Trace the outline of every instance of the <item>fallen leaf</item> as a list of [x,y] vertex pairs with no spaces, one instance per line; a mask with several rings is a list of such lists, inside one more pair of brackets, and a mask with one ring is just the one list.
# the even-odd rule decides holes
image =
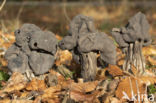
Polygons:
[[156,60],[155,60],[149,56],[148,55],[147,59],[150,63],[151,65],[155,65],[156,67]]
[[69,95],[70,93],[70,98],[76,101],[76,102],[80,102],[93,103],[97,103],[95,101],[98,95],[99,91],[95,91],[95,92],[91,94],[87,94],[77,91],[70,91]]
[[102,102],[105,103],[122,103],[120,100],[114,97],[110,96],[109,96]]
[[[53,99],[50,101],[55,100],[57,99],[59,94],[61,93],[59,93],[61,90],[61,86],[59,85],[51,87],[50,87],[44,90],[42,95],[38,96],[35,100],[36,102],[34,103],[37,103],[37,101],[42,101],[42,100],[46,102],[47,101],[50,99]],[[52,103],[53,103],[53,102],[52,101]],[[56,103],[57,103],[57,102],[56,101]]]
[[106,71],[108,70],[104,69],[101,69],[97,71],[96,76],[96,80],[105,80],[107,78],[106,75]]
[[123,65],[125,60],[124,59],[120,59],[122,60],[117,61],[117,65],[120,66],[122,66]]
[[133,94],[137,96],[138,92],[141,94],[146,94],[145,89],[146,91],[145,87],[146,89],[146,84],[142,83],[138,80],[132,77],[126,77],[126,78],[122,80],[119,84],[115,93],[116,97],[117,97],[122,100],[123,98],[124,100],[123,96],[124,98],[124,92],[129,98],[130,99],[131,99],[133,95],[131,94],[133,93],[135,93]]
[[9,93],[14,91],[18,91],[24,89],[25,88],[27,83],[26,78],[20,73],[17,72],[13,73],[11,77],[8,81],[7,85],[0,91],[0,95],[4,93]]
[[57,56],[55,64],[58,66],[63,64],[68,65],[70,65],[72,60],[72,54],[67,50],[59,50],[57,53],[57,54],[56,58]]
[[72,82],[75,82],[69,78],[66,78],[66,79],[59,73],[51,69],[49,72],[52,74],[50,75],[56,75],[57,79],[57,84],[61,86],[62,89],[66,89],[70,87],[68,86],[70,86]]
[[109,75],[110,73],[113,77],[120,76],[124,75],[123,71],[118,67],[119,66],[114,65],[109,65],[109,67],[105,69],[109,72]]
[[156,77],[150,76],[141,76],[137,78],[139,79],[137,80],[141,80],[139,81],[147,85],[155,84],[156,82]]
[[95,81],[91,82],[79,83],[75,83],[73,82],[70,86],[70,91],[75,91],[84,92],[82,93],[90,92],[96,89],[97,85],[98,85],[99,81]]
[[33,78],[31,82],[27,84],[26,89],[26,90],[35,91],[44,91],[42,90],[46,89],[46,85],[44,81],[45,80],[38,80],[37,78]]
[[12,100],[8,99],[3,99],[5,100],[0,100],[0,103],[33,103],[33,101],[31,100],[25,100],[19,99],[21,100],[16,99]]
[[149,47],[145,47],[142,49],[143,55],[147,56],[151,55],[156,56],[156,51],[155,47],[151,46],[147,46]]

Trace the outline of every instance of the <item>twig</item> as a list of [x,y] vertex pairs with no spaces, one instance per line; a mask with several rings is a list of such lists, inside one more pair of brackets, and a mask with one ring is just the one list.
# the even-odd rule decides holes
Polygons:
[[16,20],[19,20],[21,14],[23,10],[24,6],[26,2],[23,2],[19,10],[17,15]]
[[0,12],[2,10],[6,2],[6,0],[3,0],[3,1],[0,7]]
[[71,21],[67,13],[66,8],[66,0],[63,0],[63,10],[65,17],[68,21],[68,22],[72,22]]

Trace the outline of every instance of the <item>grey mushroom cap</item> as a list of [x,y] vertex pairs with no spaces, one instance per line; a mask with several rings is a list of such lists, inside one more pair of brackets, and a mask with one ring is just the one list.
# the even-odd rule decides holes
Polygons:
[[30,36],[31,35],[35,32],[38,31],[40,31],[40,28],[33,24],[31,24],[25,23],[27,24],[23,24],[21,28],[16,30],[14,33],[16,38],[15,37],[16,43],[18,46],[28,45],[26,44],[29,42]]
[[110,64],[116,64],[116,46],[114,44],[113,40],[112,40],[104,33],[91,33],[86,36],[80,38],[78,42],[78,51],[81,52],[90,52],[99,51],[101,55],[101,59]]
[[29,45],[31,49],[36,50],[40,50],[48,52],[53,54],[54,55],[55,55],[57,48],[57,40],[55,36],[52,32],[46,31],[47,32],[41,31],[37,31],[32,35],[30,35],[30,40]]
[[150,27],[145,15],[143,13],[139,12],[131,18],[130,19],[128,22],[128,24],[126,26],[119,29],[114,29],[112,30],[112,34],[115,39],[118,43],[120,47],[127,47],[129,43],[134,43],[136,40],[141,41],[143,42],[143,46],[146,46],[150,44],[151,42],[151,38],[148,32],[149,32],[149,27]]
[[72,51],[73,56],[75,60],[79,62],[79,55],[82,53],[96,52],[100,52],[102,60],[103,60],[108,63],[113,64],[115,64],[116,60],[116,48],[113,42],[107,35],[103,33],[99,33],[95,28],[94,26],[93,19],[89,17],[81,15],[77,15],[79,16],[75,16],[70,25],[69,35],[65,36],[61,42],[59,44],[60,48],[63,49],[67,49]]
[[76,16],[75,16],[71,22],[70,25],[69,34],[72,34],[69,36],[73,36],[76,37],[80,34],[78,33],[87,32],[96,32],[96,29],[95,28],[93,19],[90,17],[85,16],[81,14]]
[[21,28],[15,31],[15,35],[16,39],[15,43],[6,51],[5,56],[5,57],[8,62],[8,68],[13,72],[19,72],[24,73],[28,70],[34,72],[35,75],[39,75],[48,72],[49,69],[53,66],[55,57],[54,57],[57,50],[57,40],[55,36],[52,32],[46,31],[42,31],[40,28],[33,24],[24,24]]
[[28,58],[26,54],[20,51],[20,48],[19,48],[14,44],[10,47],[9,48],[5,54],[5,58],[8,62],[8,69],[13,72],[17,72],[24,73],[26,69],[27,70],[30,69],[28,65]]
[[53,66],[54,62],[55,59],[53,55],[43,53],[39,53],[35,51],[34,51],[30,54],[29,59],[29,64],[33,72],[37,75],[43,74],[49,71],[49,69]]
[[69,34],[63,38],[63,40],[59,43],[59,47],[64,50],[66,49],[71,50],[75,47],[76,47],[78,38],[80,37],[78,36],[82,34],[81,33],[95,32],[96,30],[94,26],[93,19],[90,17],[85,16],[80,14],[81,15],[76,15],[78,16],[74,17],[70,24]]

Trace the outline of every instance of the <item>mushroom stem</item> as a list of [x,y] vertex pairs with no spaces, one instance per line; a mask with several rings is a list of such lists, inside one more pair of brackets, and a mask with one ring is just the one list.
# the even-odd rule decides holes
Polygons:
[[126,58],[125,62],[123,66],[123,70],[127,72],[132,72],[131,69],[132,67],[130,66],[134,65],[136,68],[140,76],[141,75],[145,72],[143,71],[145,71],[144,58],[142,54],[142,42],[136,41],[134,42],[136,43],[130,43],[128,49],[126,51]]
[[89,53],[82,53],[80,57],[81,65],[82,63],[81,72],[82,77],[86,83],[87,80],[88,81],[93,81],[95,78],[96,74],[97,62],[96,53],[91,52]]

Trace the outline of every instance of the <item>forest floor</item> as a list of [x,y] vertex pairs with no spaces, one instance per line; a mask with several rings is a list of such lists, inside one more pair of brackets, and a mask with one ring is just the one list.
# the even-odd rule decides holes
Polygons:
[[[55,63],[55,67],[50,69],[49,72],[39,77],[35,77],[30,81],[25,80],[24,75],[16,72],[11,75],[9,75],[7,67],[7,62],[4,58],[5,51],[15,42],[15,37],[13,32],[18,28],[25,22],[30,22],[38,25],[44,30],[50,30],[54,32],[58,40],[61,40],[63,36],[67,34],[68,27],[69,21],[65,18],[64,13],[61,8],[53,7],[50,8],[51,12],[43,12],[48,11],[40,7],[36,12],[36,7],[26,8],[28,7],[19,7],[12,10],[13,7],[5,8],[1,15],[0,43],[0,103],[59,103],[75,103],[73,102],[88,103],[132,103],[129,101],[136,101],[133,103],[150,103],[150,101],[156,101],[156,16],[155,9],[149,10],[149,8],[139,9],[136,7],[131,7],[123,10],[125,7],[123,3],[121,7],[107,7],[102,6],[98,7],[87,6],[82,8],[76,7],[71,9],[71,7],[66,8],[69,18],[71,18],[77,14],[81,13],[88,16],[92,16],[95,20],[95,24],[98,29],[105,32],[109,35],[112,27],[117,27],[124,26],[130,16],[134,15],[134,13],[141,10],[145,13],[150,24],[150,32],[153,41],[151,45],[142,49],[143,54],[145,58],[146,66],[146,76],[142,76],[138,75],[137,68],[133,67],[133,74],[128,74],[123,71],[122,68],[125,58],[125,56],[119,48],[116,49],[117,53],[117,65],[110,65],[107,67],[101,69],[97,69],[96,77],[95,81],[87,82],[83,82],[83,78],[79,78],[80,72],[80,65],[75,63],[70,52],[66,50],[58,50],[57,57]],[[15,17],[14,13],[19,11],[19,16]],[[10,16],[6,17],[6,13],[10,10]],[[125,95],[130,98],[123,99]],[[144,97],[142,97],[147,94],[147,98]],[[127,11],[129,14],[125,15]],[[30,15],[24,15],[28,13]],[[39,17],[38,15],[42,13]],[[21,8],[21,11],[18,9]],[[59,68],[58,70],[55,68]],[[116,44],[117,47],[119,46]]]

